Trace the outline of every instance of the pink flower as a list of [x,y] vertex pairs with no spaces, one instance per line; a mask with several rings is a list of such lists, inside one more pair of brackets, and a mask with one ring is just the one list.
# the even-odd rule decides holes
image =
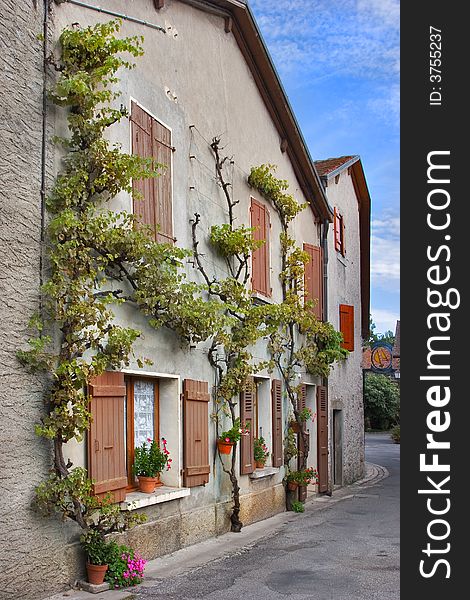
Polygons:
[[225,440],[225,442],[230,442],[230,438],[226,437]]
[[150,444],[152,442],[151,438],[147,438],[147,440]]

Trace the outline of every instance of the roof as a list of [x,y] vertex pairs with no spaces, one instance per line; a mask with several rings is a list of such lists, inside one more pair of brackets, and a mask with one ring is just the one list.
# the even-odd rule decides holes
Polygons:
[[309,202],[316,217],[323,221],[333,221],[333,212],[328,203],[323,186],[315,169],[313,161],[287,96],[251,10],[247,2],[239,0],[181,0],[185,3],[199,9],[225,18],[225,32],[232,33],[251,72],[280,137],[280,148],[287,153],[303,193]]
[[329,180],[338,175],[347,168],[350,173],[358,203],[359,211],[360,246],[361,281],[361,329],[363,339],[368,339],[370,331],[370,234],[371,200],[360,156],[356,154],[315,161],[315,167],[326,189]]
[[347,163],[355,162],[360,157],[356,156],[343,156],[336,158],[330,158],[322,160],[315,161],[315,167],[320,177],[328,176],[332,176],[336,170],[341,170],[345,167]]

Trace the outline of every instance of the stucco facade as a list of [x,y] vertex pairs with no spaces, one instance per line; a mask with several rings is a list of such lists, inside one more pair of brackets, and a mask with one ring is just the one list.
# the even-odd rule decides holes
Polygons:
[[[323,193],[319,182],[314,194],[309,194],[296,149],[286,152],[285,141],[239,43],[223,15],[200,9],[203,3],[168,0],[163,9],[156,11],[153,0],[102,0],[99,6],[165,27],[166,33],[123,19],[121,36],[144,35],[144,56],[138,59],[135,70],[120,72],[120,101],[130,109],[133,100],[171,131],[173,232],[179,246],[191,249],[191,219],[195,213],[201,214],[200,250],[206,257],[208,270],[219,276],[226,276],[225,266],[207,246],[210,226],[226,222],[225,201],[214,176],[214,160],[208,141],[220,134],[227,154],[233,157],[233,194],[240,201],[236,208],[237,222],[250,225],[250,200],[253,196],[268,208],[271,223],[269,264],[272,301],[281,302],[279,234],[282,229],[275,211],[246,183],[250,168],[266,162],[278,165],[277,176],[287,180],[297,201],[311,204],[293,223],[291,233],[298,243],[320,246],[325,220],[318,205]],[[42,414],[43,381],[28,374],[15,358],[16,349],[26,346],[28,319],[39,307],[42,183],[50,190],[52,178],[60,167],[60,155],[52,144],[52,136],[65,134],[65,114],[48,103],[43,121],[43,46],[35,37],[43,29],[43,5],[9,0],[0,20],[4,41],[13,26],[18,33],[1,58],[6,68],[0,71],[7,79],[0,89],[7,127],[1,130],[2,146],[10,150],[0,158],[1,170],[7,177],[3,185],[1,247],[4,308],[1,351],[4,386],[0,405],[2,461],[6,494],[2,494],[0,533],[2,546],[10,548],[11,565],[21,561],[23,573],[17,575],[7,566],[1,571],[0,586],[6,598],[39,599],[70,584],[82,574],[83,562],[77,541],[79,531],[75,525],[42,518],[31,509],[34,486],[46,479],[50,464],[50,444],[34,435],[34,426]],[[173,332],[151,329],[143,316],[129,306],[116,311],[118,322],[143,331],[135,346],[135,355],[150,358],[154,364],[142,371],[135,362],[124,372],[130,376],[148,376],[159,382],[160,432],[167,439],[174,467],[162,477],[169,494],[166,499],[136,509],[147,513],[148,521],[124,536],[149,559],[229,530],[231,487],[215,451],[215,427],[209,427],[210,475],[207,485],[185,489],[183,483],[182,389],[184,379],[207,381],[211,392],[215,377],[203,344],[184,351]],[[340,207],[345,216],[348,254],[344,260],[336,256],[330,232],[328,243],[328,319],[339,329],[337,304],[361,305],[357,203],[346,174],[337,185],[327,187],[328,203]],[[343,410],[343,484],[359,478],[363,471],[362,385],[360,381],[360,344],[355,353],[333,371],[329,384],[330,410]],[[261,476],[240,475],[242,523],[248,524],[286,509],[282,465]],[[75,23],[86,26],[112,18],[70,3],[59,3],[46,12],[49,49],[54,49],[62,29]],[[257,376],[260,410],[259,425],[271,449],[271,380],[280,375],[264,371]],[[111,129],[111,141],[121,143],[124,152],[132,152],[130,122],[126,119]],[[64,454],[77,466],[87,466],[86,444],[68,443]],[[323,382],[303,372],[298,379],[307,384],[307,405],[316,411],[316,386]],[[132,198],[123,192],[109,203],[116,210],[132,211]],[[317,467],[316,424],[312,425],[309,465]],[[259,342],[254,353],[256,359],[267,359],[266,344]],[[187,275],[192,280],[201,281],[194,265],[187,263]],[[356,318],[355,338],[360,339],[360,317]],[[284,423],[289,410],[284,406]]]
[[[335,364],[328,380],[330,448],[330,479],[332,486],[349,484],[364,476],[364,441],[363,386],[361,365],[363,331],[368,325],[368,290],[363,289],[368,278],[361,274],[364,253],[368,252],[369,239],[360,221],[369,218],[370,201],[364,179],[362,189],[358,181],[359,176],[363,177],[362,166],[358,156],[316,161],[316,166],[324,184],[328,200],[336,215],[328,236],[328,282],[327,289],[328,319],[338,331],[342,330],[340,307],[346,305],[353,313],[353,347],[345,361]],[[339,241],[338,236],[345,236]]]

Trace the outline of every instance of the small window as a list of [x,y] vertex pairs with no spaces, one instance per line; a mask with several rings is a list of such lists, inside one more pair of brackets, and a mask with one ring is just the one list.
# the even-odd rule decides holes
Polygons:
[[269,251],[269,231],[270,227],[269,212],[265,206],[253,198],[251,198],[251,227],[254,228],[253,236],[255,240],[266,242],[252,254],[252,290],[267,297],[271,295],[270,278]]
[[141,224],[149,226],[155,240],[161,243],[173,243],[172,184],[172,149],[171,131],[149,114],[136,103],[132,101],[131,114],[132,144],[132,153],[145,158],[152,158],[154,162],[165,166],[157,177],[133,181],[133,210]]
[[343,336],[343,341],[341,345],[345,350],[354,351],[354,307],[352,306],[342,304],[339,308],[340,314],[340,331]]
[[345,229],[344,218],[342,214],[338,212],[336,208],[334,210],[334,229],[335,249],[344,257],[346,252],[345,243]]
[[135,448],[140,446],[149,439],[159,441],[160,437],[159,424],[159,388],[158,379],[143,378],[137,377],[128,377],[126,380],[126,387],[127,391],[125,409],[125,426],[126,458],[128,481],[130,487],[135,487],[135,478],[132,472],[132,467],[134,463],[134,452]]

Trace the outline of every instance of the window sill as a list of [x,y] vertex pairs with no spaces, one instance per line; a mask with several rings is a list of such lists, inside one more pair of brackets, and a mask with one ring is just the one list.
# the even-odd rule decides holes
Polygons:
[[190,495],[190,488],[174,488],[166,486],[161,486],[155,490],[152,494],[148,494],[137,491],[127,494],[125,501],[121,502],[120,506],[122,511],[130,511],[135,510],[149,506],[166,502],[182,498]]
[[266,467],[262,469],[257,469],[250,474],[249,477],[250,479],[255,480],[264,478],[272,476],[279,473],[280,472],[280,468],[272,467]]
[[272,296],[266,296],[258,292],[251,291],[251,295],[253,300],[254,300],[255,304],[273,304],[274,300],[273,302]]

